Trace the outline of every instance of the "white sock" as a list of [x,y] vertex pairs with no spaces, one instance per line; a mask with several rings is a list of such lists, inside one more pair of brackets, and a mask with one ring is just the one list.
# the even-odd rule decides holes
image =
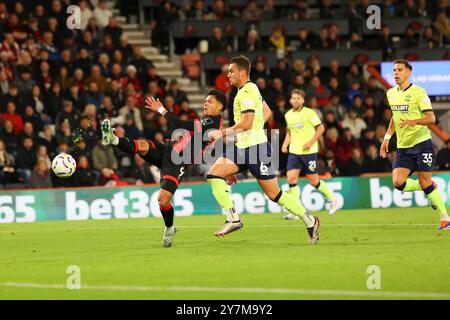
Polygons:
[[114,137],[111,143],[114,145],[118,145],[119,141],[119,138],[117,136],[113,135]]
[[315,223],[315,219],[314,217],[310,215],[308,211],[305,212],[305,213],[301,218],[305,224],[307,228],[309,228],[313,227]]
[[240,220],[240,218],[236,211],[234,207],[226,211],[227,219],[227,221],[231,222],[235,222]]

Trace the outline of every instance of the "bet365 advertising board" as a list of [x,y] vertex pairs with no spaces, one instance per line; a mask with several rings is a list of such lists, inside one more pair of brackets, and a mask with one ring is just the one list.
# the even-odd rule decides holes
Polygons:
[[[158,195],[158,186],[145,186],[143,187],[125,187],[121,188],[107,187],[68,189],[61,189],[9,191],[0,191],[0,223],[29,222],[52,220],[124,219],[135,218],[161,217],[157,199]],[[393,188],[390,176],[386,177],[343,177],[326,180],[329,187],[334,193],[338,200],[339,208],[350,209],[404,207],[424,207],[430,204],[422,191],[410,192],[403,193]],[[176,216],[184,216],[210,214],[222,214],[221,209],[217,204],[207,183],[200,184],[181,184],[174,197],[173,202]],[[232,186],[232,197],[237,211],[254,214],[273,213],[282,213],[282,207],[268,199],[255,181],[237,183]],[[328,209],[328,205],[322,195],[302,179],[299,183],[301,190],[301,199],[304,206],[312,212]],[[433,179],[437,184],[447,206],[450,206],[450,173],[439,173],[434,175]],[[286,191],[287,185],[285,180],[280,180],[280,184]]]

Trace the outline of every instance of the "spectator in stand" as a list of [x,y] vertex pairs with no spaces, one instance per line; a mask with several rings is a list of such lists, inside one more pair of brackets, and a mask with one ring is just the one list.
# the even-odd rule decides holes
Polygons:
[[118,26],[116,18],[112,16],[110,16],[108,21],[108,25],[103,29],[103,35],[110,35],[114,46],[117,47],[119,44],[120,39],[123,33],[123,29],[119,26]]
[[374,128],[370,127],[368,127],[368,128],[364,130],[362,135],[359,141],[360,143],[360,145],[363,150],[367,150],[370,145],[372,144],[378,147],[381,145],[379,141],[378,141],[376,137]]
[[33,125],[29,122],[25,122],[24,124],[24,128],[22,132],[18,137],[19,139],[19,143],[22,144],[25,138],[29,138],[33,140],[33,144],[36,145],[37,143],[37,136],[34,130],[34,129]]
[[14,130],[14,128],[13,124],[11,120],[5,120],[3,124],[4,128],[2,129],[4,129],[1,133],[2,138],[5,144],[6,148],[10,153],[14,154],[16,153],[19,146],[18,143],[18,137]]
[[329,105],[329,99],[331,95],[331,91],[326,87],[321,84],[321,79],[317,76],[313,76],[307,89],[306,93],[308,97],[315,97],[317,100],[317,102],[320,107],[325,107],[328,103]]
[[46,125],[40,133],[39,131],[38,138],[38,144],[40,145],[44,145],[47,149],[50,156],[52,158],[54,157],[57,145],[56,139],[50,126],[51,125]]
[[250,0],[247,4],[246,8],[242,11],[241,18],[243,21],[250,22],[256,22],[260,21],[262,12],[261,10],[258,6],[256,0]]
[[357,139],[359,139],[361,135],[361,131],[367,128],[367,126],[363,120],[358,116],[358,111],[354,108],[350,108],[347,113],[343,121],[342,122],[342,126],[345,128],[349,128],[350,131],[353,136]]
[[93,163],[93,168],[101,173],[99,181],[99,185],[105,185],[108,181],[113,180],[117,180],[119,179],[118,175],[116,171],[118,167],[118,162],[113,149],[111,145],[103,146],[100,141],[93,149],[92,153]]
[[55,125],[57,130],[63,121],[67,119],[69,122],[69,126],[72,128],[76,128],[79,122],[80,116],[80,115],[79,111],[74,109],[73,106],[72,102],[65,100],[63,103],[63,110],[56,115]]
[[172,79],[169,84],[169,88],[166,92],[166,96],[171,96],[175,99],[175,104],[180,105],[185,101],[189,102],[189,100],[186,92],[185,91],[180,89],[179,86],[178,82],[176,79]]
[[222,65],[220,74],[216,76],[214,83],[215,89],[219,90],[223,92],[228,96],[231,90],[231,84],[228,77],[228,65],[226,65],[228,64]]
[[87,156],[85,155],[81,155],[78,160],[77,163],[77,168],[74,174],[73,179],[74,186],[82,187],[85,186],[94,186],[96,181],[96,175],[94,171],[90,168],[89,160]]
[[355,79],[352,83],[351,81],[350,87],[347,91],[347,106],[351,106],[357,97],[361,99],[361,98],[363,94],[362,94],[360,82],[356,80]]
[[228,52],[232,52],[232,48],[228,40],[223,36],[223,32],[221,27],[217,26],[213,28],[213,33],[212,37],[208,40],[208,52],[222,52],[220,53]]
[[107,90],[108,86],[108,82],[106,78],[107,77],[102,76],[100,66],[96,64],[94,64],[91,69],[90,75],[87,79],[86,81],[90,87],[90,83],[96,83],[96,84],[98,88],[98,92],[103,95]]
[[310,50],[312,47],[311,36],[308,30],[304,28],[300,28],[297,34],[297,37],[292,40],[289,44],[289,48],[294,52],[299,51]]
[[12,155],[7,151],[5,144],[1,139],[0,141],[0,184],[15,183],[18,179]]
[[419,46],[420,48],[424,48],[431,49],[439,47],[439,36],[433,27],[431,25],[424,28],[421,39],[419,39]]
[[20,93],[26,95],[30,95],[33,87],[36,83],[32,77],[31,72],[32,71],[27,68],[18,68],[19,73],[20,77],[17,81],[17,86],[19,90]]
[[[153,20],[151,21],[152,37],[151,39],[153,44],[157,44],[164,54],[169,51],[169,39],[167,36],[169,33],[169,27],[171,22],[179,20],[178,14],[175,7],[174,8],[170,1],[164,1],[157,9]],[[203,20],[203,15],[199,20]]]
[[269,77],[269,73],[266,67],[266,66],[265,62],[261,59],[260,59],[255,62],[255,67],[254,70],[253,68],[250,76],[252,80],[252,81],[256,81],[256,79],[260,78],[264,78],[266,82],[268,81]]
[[335,18],[336,14],[335,10],[333,8],[333,1],[331,0],[321,0],[319,6],[319,15],[320,19],[331,19]]
[[125,131],[125,136],[129,138],[129,139],[136,140],[139,138],[140,134],[140,132],[136,126],[134,122],[134,118],[132,114],[127,114],[125,118],[125,125],[124,123],[123,128]]
[[244,52],[255,52],[260,51],[263,49],[263,45],[258,33],[258,31],[254,28],[250,28],[247,33],[246,37],[241,39],[239,45],[239,51]]
[[138,77],[138,73],[137,68],[133,65],[129,65],[126,69],[126,75],[123,79],[123,85],[126,89],[130,84],[132,85],[134,90],[140,92],[142,89],[141,81]]
[[44,161],[46,164],[48,168],[51,168],[51,161],[48,154],[47,147],[44,145],[38,145],[37,152],[37,161]]
[[88,104],[92,104],[96,106],[97,109],[99,109],[101,105],[104,95],[99,91],[97,82],[95,81],[91,81],[88,85],[89,90],[86,93],[86,101]]
[[120,38],[119,40],[119,44],[117,46],[118,50],[122,53],[123,59],[126,63],[130,63],[129,62],[133,56],[133,49],[131,45],[129,44],[129,40],[127,35],[123,34]]
[[286,94],[283,90],[283,83],[281,79],[279,78],[274,78],[270,87],[268,88],[264,98],[267,102],[267,103],[272,109],[276,104],[276,100],[278,96],[285,96]]
[[388,158],[381,158],[379,155],[379,151],[378,147],[374,144],[370,144],[366,150],[366,155],[365,160],[363,164],[363,173],[369,173],[388,172],[392,171],[391,164]]
[[89,7],[87,0],[80,0],[78,4],[78,5],[80,9],[80,26],[83,31],[86,29],[89,21],[89,19],[93,17],[93,13]]
[[371,96],[372,96],[374,100],[374,104],[378,106],[383,100],[385,96],[385,91],[378,86],[378,84],[377,80],[374,76],[370,76],[368,81],[366,93]]
[[364,161],[365,161],[364,154],[361,150],[360,148],[354,148],[352,151],[352,155],[350,159],[348,160],[347,165],[342,168],[341,175],[344,176],[357,176],[363,173],[363,169]]
[[151,165],[139,156],[136,154],[134,157],[134,164],[130,176],[136,179],[136,183],[137,185],[153,183],[154,183],[160,180],[155,178],[154,174],[157,168],[155,166]]
[[438,170],[450,170],[450,140],[449,138],[446,142],[446,146],[437,153],[436,162],[436,166]]
[[277,59],[277,63],[276,67],[271,70],[270,73],[271,78],[279,78],[282,80],[283,86],[283,91],[286,92],[288,91],[290,86],[291,80],[291,74],[287,60],[285,58]]
[[435,20],[434,26],[444,37],[444,42],[449,44],[450,40],[450,24],[449,20],[445,11],[441,11],[437,14],[436,18],[436,22]]
[[31,175],[31,172],[36,164],[37,160],[36,153],[34,148],[33,139],[29,138],[25,138],[22,144],[22,148],[18,152],[15,158],[16,160],[16,165],[17,171],[21,179],[26,183],[27,183]]
[[5,124],[5,122],[9,120],[12,123],[15,134],[17,135],[21,133],[23,129],[23,120],[21,115],[17,113],[16,112],[16,106],[13,101],[9,102],[8,101],[6,108],[6,112],[1,115],[1,119],[3,124]]
[[142,51],[140,47],[137,46],[132,48],[133,50],[133,54],[130,60],[130,64],[135,66],[137,70],[138,75],[140,74],[144,74],[146,71],[149,64],[152,63],[151,60],[148,59],[142,55]]
[[343,129],[341,125],[337,119],[335,113],[331,110],[327,110],[329,111],[325,111],[324,115],[323,122],[324,125],[326,130],[333,128],[334,128],[339,131],[337,132],[340,134],[342,133]]
[[230,15],[225,9],[225,5],[223,0],[215,0],[213,5],[212,10],[208,15],[208,19],[206,20],[218,21],[222,21],[230,17]]
[[50,175],[49,167],[45,160],[38,160],[30,177],[29,182],[29,187],[34,189],[39,188],[51,188],[53,187]]
[[339,32],[339,29],[336,23],[331,23],[328,29],[329,33],[329,44],[331,48],[335,48],[340,49],[341,45],[341,40]]
[[293,9],[290,14],[290,17],[295,20],[303,20],[309,18],[308,5],[307,1],[305,0],[298,0],[296,8]]
[[109,22],[109,18],[113,15],[111,11],[108,8],[108,4],[106,0],[98,0],[97,7],[94,9],[93,14],[97,21],[97,23],[100,29],[101,29],[105,28],[108,24]]
[[267,47],[269,51],[276,51],[277,55],[277,57],[283,57],[285,54],[286,46],[286,42],[285,38],[283,34],[283,29],[279,26],[275,27],[274,27],[268,39]]
[[379,42],[377,48],[381,48],[383,61],[392,61],[396,56],[396,49],[392,38],[391,31],[389,26],[386,25],[382,27],[381,33],[379,37]]
[[6,33],[4,36],[4,40],[1,46],[0,47],[0,52],[5,53],[7,58],[11,61],[9,62],[16,64],[18,61],[19,56],[20,52],[20,48],[19,44],[15,41],[14,36],[12,33]]
[[[86,104],[86,95],[84,92],[80,92],[79,86],[75,83],[71,83],[69,90],[69,91],[64,98],[66,100],[71,102],[75,110],[79,112],[83,111]],[[64,106],[64,103],[61,104]]]
[[119,111],[119,114],[125,119],[128,114],[132,115],[134,119],[134,122],[140,133],[141,132],[143,131],[143,127],[140,109],[136,107],[135,100],[133,97],[127,97],[126,101],[126,105],[122,107]]

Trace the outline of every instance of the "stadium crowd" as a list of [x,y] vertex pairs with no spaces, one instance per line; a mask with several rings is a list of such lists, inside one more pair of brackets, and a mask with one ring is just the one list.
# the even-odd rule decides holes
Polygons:
[[[102,185],[117,185],[159,182],[159,171],[138,157],[132,157],[108,146],[103,146],[99,140],[99,122],[107,116],[117,128],[117,136],[142,137],[162,141],[170,136],[167,121],[144,107],[144,97],[149,94],[162,100],[167,109],[183,119],[198,118],[197,112],[190,107],[188,96],[174,79],[165,79],[158,75],[155,65],[143,56],[138,46],[132,47],[104,0],[92,1],[82,0],[78,1],[81,11],[81,30],[71,30],[66,27],[66,2],[59,0],[44,1],[0,1],[0,186],[11,187],[24,186],[33,188]],[[285,131],[284,113],[289,109],[289,92],[294,88],[305,90],[307,100],[306,105],[318,112],[327,129],[321,142],[319,173],[326,175],[357,175],[361,173],[391,171],[390,159],[379,159],[378,149],[391,115],[386,103],[384,90],[379,87],[375,78],[363,79],[360,65],[356,62],[343,69],[335,59],[325,67],[316,56],[312,55],[308,61],[296,60],[280,57],[275,68],[268,70],[264,60],[253,61],[252,80],[256,82],[273,112],[273,116],[267,124],[268,129],[280,129],[281,140]],[[253,22],[268,18],[284,18],[301,19],[308,16],[307,1],[298,1],[297,7],[284,10],[268,0],[263,8],[251,0],[238,18],[235,12],[224,11],[224,1],[216,0],[211,8],[206,7],[204,1],[198,0],[188,9],[188,1],[180,9],[167,2],[161,3],[151,24],[153,43],[165,48],[167,36],[164,32],[169,22],[179,19],[210,20],[228,18],[244,19]],[[341,39],[338,31],[332,24],[321,29],[317,36],[301,30],[297,39],[284,39],[283,29],[275,29],[269,39],[260,39],[255,29],[250,27],[245,38],[240,40],[238,49],[221,35],[222,29],[213,29],[214,36],[209,41],[209,49],[227,52],[261,50],[301,50],[338,47],[348,40],[352,46],[362,46],[362,36],[356,32],[351,34],[349,39]],[[444,0],[430,7],[428,1],[406,1],[403,6],[391,1],[386,1],[384,13],[401,17],[431,15],[437,22],[419,39],[429,46],[438,45],[438,33],[450,39],[448,20],[449,8]],[[69,151],[77,159],[77,172],[70,179],[58,179],[50,172],[51,160],[56,154]],[[233,93],[227,79],[225,66],[211,84],[233,97]],[[450,141],[438,155],[438,169],[450,170]],[[357,5],[355,1],[348,1],[348,19],[357,19],[367,0]],[[329,0],[320,1],[320,18],[334,18],[335,14]],[[388,31],[384,27],[380,42],[385,54],[394,53]],[[190,173],[192,178],[201,177],[195,166]],[[285,154],[280,160],[280,171],[285,170]],[[186,50],[192,50],[197,44],[188,40]]]

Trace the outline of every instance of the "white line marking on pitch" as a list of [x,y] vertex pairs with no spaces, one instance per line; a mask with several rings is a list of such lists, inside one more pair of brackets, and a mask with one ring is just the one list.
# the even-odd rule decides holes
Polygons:
[[[168,287],[148,286],[133,286],[111,285],[82,285],[81,290],[116,291],[133,291],[156,292],[168,291],[173,292],[205,292],[228,293],[258,293],[267,294],[271,293],[278,294],[307,295],[336,296],[366,297],[409,298],[429,298],[450,299],[450,293],[414,292],[374,291],[331,290],[290,289],[286,288],[238,288],[204,287],[190,287],[172,286]],[[0,283],[0,286],[7,287],[43,289],[67,289],[66,285],[58,284],[22,283],[10,282]]]
[[[55,231],[81,231],[104,230],[108,230],[141,229],[160,229],[164,226],[138,226],[132,227],[126,226],[128,227],[94,227],[72,228],[69,229],[65,228],[51,228],[47,229],[25,230],[20,230],[20,232],[32,232]],[[336,227],[403,227],[426,226],[435,226],[438,224],[331,224],[327,225],[321,224],[321,228]],[[278,224],[258,225],[246,225],[246,229],[257,228],[261,228],[278,227],[282,228],[299,227],[303,227],[303,225],[298,223],[299,224],[283,225]],[[177,228],[184,229],[192,229],[215,228],[219,228],[223,225],[189,226],[177,225]],[[0,230],[0,233],[5,232],[11,232],[11,230]]]

